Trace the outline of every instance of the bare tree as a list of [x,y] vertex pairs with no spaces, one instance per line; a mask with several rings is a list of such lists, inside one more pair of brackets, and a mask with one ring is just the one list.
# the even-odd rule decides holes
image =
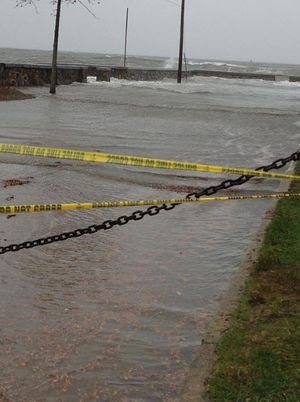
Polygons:
[[[57,76],[57,62],[58,48],[59,32],[61,9],[62,3],[63,1],[70,4],[79,4],[85,8],[91,15],[95,16],[88,6],[94,3],[100,4],[100,0],[49,0],[56,8],[56,12],[55,25],[53,46],[52,61],[52,66],[50,88],[50,94],[56,94]],[[28,5],[32,5],[37,11],[37,3],[41,0],[16,0],[16,6],[22,7]]]

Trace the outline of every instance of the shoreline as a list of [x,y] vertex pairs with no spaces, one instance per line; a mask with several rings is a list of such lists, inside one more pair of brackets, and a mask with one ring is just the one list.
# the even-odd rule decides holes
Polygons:
[[[165,79],[177,79],[177,70],[173,69],[128,68],[117,66],[91,65],[76,64],[59,64],[57,70],[57,85],[68,85],[75,82],[86,83],[89,76],[95,77],[97,81],[109,82],[112,78],[134,81],[159,81]],[[0,63],[0,87],[6,86],[21,87],[50,85],[51,80],[51,65],[47,64],[8,64]],[[284,81],[293,83],[300,82],[300,76],[294,76],[285,74],[242,72],[214,70],[189,70],[182,73],[182,78],[201,77],[213,77],[225,79],[236,79],[259,80],[275,82],[276,81]]]
[[[273,216],[279,201],[274,199],[265,213],[255,238],[251,243],[247,252],[244,260],[237,271],[234,275],[228,288],[222,298],[219,309],[209,324],[207,329],[202,339],[202,342],[199,350],[191,365],[183,387],[181,397],[183,402],[210,402],[208,391],[208,382],[217,356],[216,353],[217,346],[224,334],[231,326],[233,315],[237,308],[244,294],[246,287],[246,283],[250,276],[252,270],[259,257],[264,239],[265,239],[266,230],[273,220]],[[289,187],[288,183],[281,181],[278,191],[287,191]],[[294,171],[295,163],[289,167],[288,171]]]

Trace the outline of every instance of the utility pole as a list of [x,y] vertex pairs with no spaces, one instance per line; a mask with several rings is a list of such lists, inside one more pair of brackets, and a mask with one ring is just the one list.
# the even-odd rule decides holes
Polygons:
[[125,40],[124,57],[124,69],[126,66],[127,50],[127,46],[128,30],[128,19],[129,9],[127,8],[126,14],[126,18],[125,35]]
[[188,79],[188,68],[186,54],[184,51],[184,56],[185,68],[186,78],[186,82]]
[[51,80],[50,87],[50,91],[51,95],[56,93],[57,75],[57,59],[58,47],[59,27],[60,22],[61,4],[62,0],[58,0],[57,2],[56,19],[55,25],[54,40],[53,46],[52,65]]
[[181,83],[182,73],[182,68],[183,54],[184,34],[184,19],[185,9],[185,0],[182,0],[181,9],[181,15],[180,34],[180,39],[179,52],[178,67],[177,82],[180,83]]

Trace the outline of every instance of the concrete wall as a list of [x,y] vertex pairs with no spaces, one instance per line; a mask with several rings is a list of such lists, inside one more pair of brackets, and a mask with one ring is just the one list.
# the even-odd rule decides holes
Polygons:
[[[111,78],[145,81],[154,81],[161,80],[165,78],[176,79],[177,75],[177,71],[173,70],[165,70],[135,69],[119,67],[105,68],[94,66],[58,66],[58,84],[69,84],[73,82],[86,82],[87,76],[95,76],[98,81],[110,81]],[[40,86],[50,84],[51,72],[51,67],[48,65],[32,65],[10,64],[0,64],[0,86]],[[271,81],[275,81],[278,77],[272,74],[262,74],[248,73],[230,72],[199,70],[194,70],[187,73],[188,77],[196,76],[249,79],[258,79]],[[294,77],[285,77],[292,82],[300,82],[300,77],[292,76]],[[185,71],[182,75],[185,76]]]

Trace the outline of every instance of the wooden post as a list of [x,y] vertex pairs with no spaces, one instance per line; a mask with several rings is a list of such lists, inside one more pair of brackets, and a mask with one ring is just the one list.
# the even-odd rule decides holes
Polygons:
[[61,4],[62,0],[58,0],[57,2],[56,19],[55,25],[54,40],[53,46],[52,65],[51,80],[50,87],[50,91],[51,95],[56,93],[57,75],[57,59],[58,47],[59,27],[60,22]]
[[184,33],[184,24],[185,4],[185,0],[182,0],[181,9],[181,15],[180,34],[180,39],[179,52],[178,67],[177,82],[180,83],[181,83],[182,75],[182,69],[183,53]]
[[129,10],[127,7],[126,15],[126,19],[125,36],[125,40],[124,57],[124,67],[126,67],[127,50],[127,46],[128,30],[128,18]]

